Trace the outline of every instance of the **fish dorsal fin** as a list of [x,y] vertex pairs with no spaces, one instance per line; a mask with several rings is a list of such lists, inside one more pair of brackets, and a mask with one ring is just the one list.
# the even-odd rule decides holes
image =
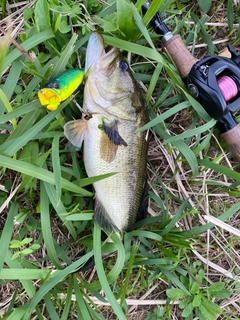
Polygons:
[[95,202],[94,215],[96,221],[100,228],[104,231],[115,232],[119,232],[118,228],[116,226],[111,218],[104,207],[100,201],[96,196]]
[[78,119],[80,120],[75,120],[67,122],[64,127],[64,133],[66,137],[73,145],[77,147],[81,147],[84,139],[84,136],[87,125],[87,120],[83,119]]
[[100,155],[102,159],[109,163],[113,161],[115,159],[117,151],[119,145],[127,146],[127,144],[120,135],[118,131],[117,125],[117,121],[115,120],[111,122],[109,122],[105,120],[103,120],[102,124],[98,127],[103,131],[102,133],[100,141]]

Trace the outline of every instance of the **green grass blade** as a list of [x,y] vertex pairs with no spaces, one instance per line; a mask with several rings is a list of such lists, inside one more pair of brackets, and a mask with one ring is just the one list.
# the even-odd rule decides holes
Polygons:
[[81,258],[70,265],[63,270],[58,272],[55,276],[51,278],[41,286],[32,299],[24,315],[23,320],[29,320],[34,309],[37,305],[50,290],[56,285],[73,272],[85,263],[93,254],[92,252],[89,252]]
[[227,3],[227,18],[228,26],[230,33],[233,29],[234,15],[233,8],[233,4],[232,0],[228,0]]
[[[1,76],[4,69],[4,63],[8,49],[10,42],[11,36],[11,32],[9,27],[8,31],[5,36],[4,40],[2,39],[1,38],[0,47],[0,76]],[[4,15],[4,9],[6,6],[6,0],[2,0],[2,15]]]
[[[170,109],[159,116],[156,117],[148,123],[136,131],[143,131],[148,129],[158,124],[176,113],[190,106],[191,105],[189,101],[185,101],[171,108]],[[171,139],[171,137],[168,138]]]
[[151,239],[157,241],[161,242],[162,241],[162,237],[156,233],[148,231],[140,230],[134,230],[130,232],[131,236],[140,236]]
[[[16,276],[16,271],[11,271],[15,268],[19,270],[21,273],[21,269],[26,275],[27,272],[29,276],[29,272],[27,268],[27,270],[24,270],[21,264],[15,259],[16,260],[11,260],[12,255],[9,250],[6,255],[5,258],[5,263],[8,265],[9,269],[2,269],[0,272],[4,272],[6,270],[8,275],[9,275],[9,271],[12,276],[12,277]],[[31,298],[35,295],[36,292],[34,287],[32,283],[29,279],[24,279],[20,280],[22,285],[26,291],[26,292],[30,299]],[[7,274],[6,276],[3,275],[2,279],[6,279]],[[16,278],[13,279],[19,280],[19,277]],[[38,278],[39,280],[39,277]]]
[[[19,58],[18,60],[14,62],[12,67],[4,84],[2,87],[2,91],[5,93],[8,100],[11,98],[15,88],[17,84],[17,78],[18,80],[23,67],[21,58],[20,60]],[[4,104],[1,100],[0,102],[0,116],[2,116],[4,108]],[[9,112],[9,109],[6,110]]]
[[118,173],[112,172],[114,173],[109,173],[96,176],[92,177],[84,178],[80,180],[78,180],[75,182],[73,183],[75,183],[80,187],[88,186],[89,185],[95,182],[99,181],[103,179],[105,179],[114,175]]
[[147,104],[148,106],[150,99],[150,98],[152,95],[155,89],[157,82],[159,79],[160,74],[162,70],[162,65],[159,63],[158,63],[151,78],[151,79],[148,90],[146,98]]
[[197,155],[208,146],[210,145],[210,141],[212,137],[212,132],[213,130],[210,131],[210,132],[202,142],[195,147],[194,147],[193,151],[195,155]]
[[11,314],[15,308],[16,302],[16,298],[17,298],[20,286],[20,282],[18,281],[15,287],[14,292],[11,298],[11,300],[7,310],[5,314],[7,316]]
[[74,47],[74,43],[76,42],[78,36],[76,35],[78,34],[74,34],[64,50],[61,54],[60,57],[58,61],[55,65],[52,72],[51,77],[53,78],[60,74],[60,73],[64,72],[66,66],[70,59],[73,52]]
[[0,271],[0,277],[1,279],[12,280],[18,280],[22,281],[27,280],[37,280],[41,279],[42,280],[46,278],[51,272],[51,270],[45,269],[29,269],[31,268],[25,269],[15,268],[11,268],[7,269],[5,268]]
[[[182,232],[182,236],[190,237],[193,236],[198,235],[207,231],[215,226],[213,223],[207,223],[204,225],[199,227],[195,227],[192,229],[188,231],[184,231]],[[229,209],[219,216],[218,215],[218,219],[222,221],[226,221],[232,216],[238,212],[239,212],[240,208],[240,202],[239,202],[237,203],[236,203]]]
[[[41,43],[47,40],[55,37],[54,32],[53,34],[52,30],[46,30],[32,36],[21,44],[22,47],[27,51],[31,49]],[[12,51],[12,52],[8,54],[4,62],[3,70],[4,69],[5,69],[19,57],[22,55],[21,50],[20,52],[17,48]]]
[[148,25],[153,18],[155,14],[156,14],[160,7],[164,2],[164,0],[156,0],[152,1],[150,8],[149,8],[143,18],[143,21],[146,26]]
[[78,318],[81,319],[87,320],[91,320],[91,316],[89,315],[88,308],[87,308],[85,300],[84,300],[81,292],[79,286],[78,282],[75,276],[74,278],[74,288],[76,299],[77,304],[78,308]]
[[[117,250],[118,252],[117,259],[115,264],[107,276],[107,280],[109,285],[115,282],[122,271],[125,261],[125,250],[123,246],[122,242],[118,235],[112,232],[109,236],[113,243],[113,245],[110,249],[110,251],[104,249],[104,245],[102,248],[102,252],[105,253],[111,253]],[[85,288],[91,291],[95,291],[100,289],[101,285],[100,281],[95,281],[97,282],[90,283],[84,282],[84,288]]]
[[18,307],[9,315],[7,316],[7,320],[21,320],[23,316],[26,311],[27,307],[27,305],[23,305],[25,306]]
[[[41,112],[41,110],[40,109],[36,109],[24,116],[20,123],[19,123],[17,127],[6,140],[4,144],[1,147],[2,150],[7,149],[8,149],[15,144],[16,141],[19,141],[21,136],[26,133],[37,120]],[[9,141],[12,142],[14,141],[14,143],[11,143],[9,147],[6,147],[9,145]]]
[[24,133],[16,140],[14,144],[13,144],[5,150],[4,154],[7,155],[11,157],[12,156],[22,147],[29,141],[33,139],[39,131],[40,131],[50,123],[69,102],[69,99],[64,102],[64,103],[60,105],[58,109],[49,113],[28,130]]
[[44,183],[45,189],[47,193],[49,199],[55,210],[60,218],[65,224],[66,227],[74,239],[78,238],[77,237],[77,234],[75,229],[71,221],[69,221],[65,220],[65,216],[67,212],[67,211],[62,202],[57,199],[56,191],[53,185],[47,184],[49,183]]
[[176,136],[171,137],[167,139],[164,143],[172,143],[179,140],[195,136],[196,135],[198,135],[210,129],[216,124],[216,120],[214,118],[207,123],[203,125],[193,129],[189,130],[188,131],[183,133]]
[[57,313],[55,308],[54,303],[51,299],[51,296],[49,292],[44,296],[44,301],[49,315],[50,319],[59,320],[60,320],[60,319]]
[[155,50],[151,48],[144,47],[138,44],[119,39],[109,36],[103,35],[104,41],[105,43],[110,45],[133,53],[156,61],[160,63],[166,67],[168,67],[168,66],[163,56]]
[[155,47],[150,36],[146,27],[144,24],[142,19],[136,8],[132,3],[131,6],[131,7],[133,11],[134,15],[134,19],[138,28],[143,36],[144,36],[147,41],[152,48],[155,49]]
[[236,181],[240,181],[240,173],[237,172],[224,166],[217,164],[213,162],[207,160],[203,160],[199,159],[198,162],[200,166],[203,166],[214,170],[230,178],[231,178]]
[[190,293],[184,285],[175,274],[167,270],[162,269],[161,272],[162,270],[162,272],[168,279],[169,280],[174,284],[180,288],[182,290],[188,295],[190,296]]
[[198,19],[198,18],[195,14],[191,13],[191,16],[193,20],[195,23],[200,25],[200,32],[204,41],[206,42],[208,46],[208,50],[211,55],[213,55],[216,49],[214,44],[213,43],[211,38],[207,32],[206,30],[202,19]]
[[73,52],[77,52],[77,53],[82,50],[82,48],[88,40],[89,38],[89,34],[86,35],[82,37],[77,41],[76,42],[74,47]]
[[[15,171],[23,173],[54,185],[55,181],[53,173],[45,169],[36,166],[25,162],[23,161],[12,159],[8,157],[0,155],[0,165],[4,167],[8,166],[7,167]],[[79,187],[75,184],[67,180],[62,178],[62,187],[67,190],[86,196],[92,196],[92,193],[85,190]]]
[[161,233],[161,236],[163,236],[170,232],[174,227],[175,225],[181,218],[183,211],[186,207],[188,203],[188,199],[186,199],[180,206],[176,213],[169,223],[164,229]]
[[67,293],[64,305],[63,314],[62,312],[61,320],[68,320],[70,307],[71,305],[72,299],[73,283],[73,277],[71,277],[68,282]]
[[17,213],[18,209],[18,204],[15,202],[13,202],[10,207],[10,209],[8,213],[6,223],[5,221],[4,227],[1,233],[0,244],[0,249],[1,247],[0,254],[0,272],[3,267],[5,259],[5,257],[7,254],[9,246],[9,243],[11,239],[14,225],[14,218]]
[[71,214],[65,217],[65,220],[70,221],[88,221],[93,219],[94,212],[87,212],[89,213]]
[[[177,150],[179,150],[186,159],[188,163],[191,168],[193,177],[196,177],[198,173],[198,168],[197,159],[194,153],[193,152],[183,141],[179,140],[174,142],[173,143]],[[164,131],[160,126],[161,125],[156,125],[155,127],[155,131],[159,136],[165,140],[166,140],[171,136]]]
[[40,31],[47,30],[51,28],[50,15],[49,6],[47,1],[45,0],[38,0],[36,3],[34,11],[34,16],[37,30],[40,32]]
[[53,138],[52,147],[52,162],[54,177],[55,181],[56,189],[57,200],[60,201],[62,189],[61,178],[60,156],[59,153],[59,140],[62,135],[61,133]]
[[126,318],[112,291],[110,287],[106,276],[105,273],[102,262],[101,247],[101,231],[99,227],[98,227],[95,222],[94,227],[93,242],[95,263],[99,280],[101,284],[103,290],[114,312],[119,320],[126,320]]
[[177,86],[178,88],[186,98],[191,104],[192,106],[201,118],[206,122],[210,121],[212,119],[199,102],[198,102],[185,90],[186,88],[181,86]]
[[2,89],[5,93],[8,99],[10,99],[13,93],[15,88],[18,83],[17,82],[20,76],[21,72],[23,68],[22,57],[21,57],[14,61],[14,62],[11,69],[10,70],[3,86],[2,85]]
[[121,290],[120,288],[120,304],[122,307],[124,300],[127,290],[127,287],[129,283],[130,276],[132,272],[133,265],[135,258],[136,255],[138,250],[138,245],[134,244],[131,249],[130,256],[127,267],[126,276]]
[[38,100],[34,100],[29,103],[19,107],[8,113],[2,116],[1,115],[0,122],[3,123],[4,123],[15,118],[19,118],[25,114],[30,113],[30,112],[35,110],[39,108],[40,106],[39,102]]
[[40,213],[41,221],[42,233],[44,241],[47,251],[49,257],[52,262],[58,269],[62,269],[61,263],[60,262],[57,256],[56,250],[54,244],[53,238],[51,230],[51,226],[49,208],[49,201],[47,193],[44,187],[43,181],[42,183],[41,181],[40,188]]
[[[3,91],[4,90],[0,89],[0,101],[2,105],[2,106],[0,105],[2,111],[1,113],[5,112],[4,111],[4,107],[7,111],[7,112],[11,112],[12,111],[12,107],[7,97]],[[13,117],[12,122],[13,128],[16,129],[16,119],[14,118]]]

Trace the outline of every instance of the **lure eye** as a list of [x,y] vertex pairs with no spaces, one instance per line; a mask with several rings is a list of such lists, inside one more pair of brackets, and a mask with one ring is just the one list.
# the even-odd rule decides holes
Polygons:
[[60,89],[60,86],[58,82],[52,81],[54,82],[50,82],[45,85],[45,88],[49,88]]
[[128,69],[128,65],[125,61],[121,61],[119,64],[119,66],[122,72],[124,72]]
[[59,83],[55,82],[52,83],[52,88],[59,89],[60,87]]

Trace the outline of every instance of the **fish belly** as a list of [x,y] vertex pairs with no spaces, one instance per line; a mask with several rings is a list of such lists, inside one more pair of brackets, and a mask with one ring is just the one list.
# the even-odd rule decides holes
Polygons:
[[[135,124],[129,121],[123,121],[118,123],[118,132],[128,146],[122,145],[117,146],[117,150],[114,159],[109,162],[105,160],[102,156],[104,146],[102,144],[101,135],[106,134],[98,127],[101,125],[103,116],[94,116],[88,121],[87,130],[84,140],[84,160],[85,166],[88,176],[95,176],[110,173],[116,173],[115,175],[94,183],[95,193],[95,217],[98,223],[103,230],[122,231],[130,230],[135,223],[138,209],[142,200],[143,190],[146,180],[146,142],[144,133],[134,133],[137,128]],[[105,150],[106,153],[112,150]]]

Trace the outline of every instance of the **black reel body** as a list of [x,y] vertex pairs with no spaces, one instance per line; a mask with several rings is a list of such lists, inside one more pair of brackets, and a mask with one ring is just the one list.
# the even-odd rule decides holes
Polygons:
[[[188,76],[184,79],[192,96],[201,104],[210,116],[218,120],[231,111],[233,113],[240,109],[240,57],[230,45],[228,50],[232,53],[232,58],[228,58],[220,56],[210,56],[205,58],[193,65]],[[227,76],[233,80],[237,87],[237,94],[228,101],[226,101],[225,97],[218,84],[218,79],[223,76]]]

